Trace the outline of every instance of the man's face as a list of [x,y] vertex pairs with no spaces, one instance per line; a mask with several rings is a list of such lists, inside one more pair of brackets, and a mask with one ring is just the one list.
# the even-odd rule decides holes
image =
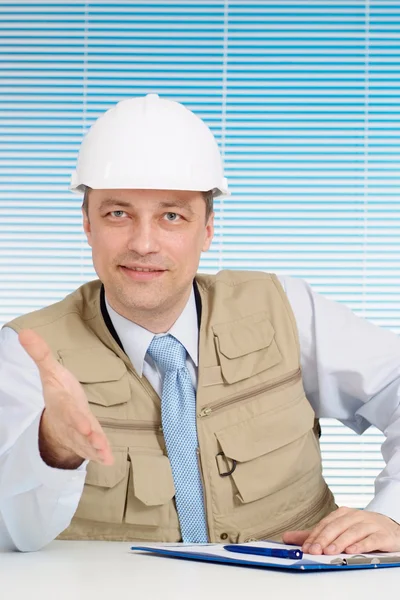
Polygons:
[[179,307],[183,308],[189,296],[193,279],[197,271],[201,252],[209,249],[213,234],[213,214],[206,220],[206,204],[201,192],[148,190],[125,190],[90,190],[88,215],[83,211],[84,227],[92,252],[94,267],[105,288],[107,299],[116,311],[133,320],[138,313],[151,314],[155,317],[165,315]]

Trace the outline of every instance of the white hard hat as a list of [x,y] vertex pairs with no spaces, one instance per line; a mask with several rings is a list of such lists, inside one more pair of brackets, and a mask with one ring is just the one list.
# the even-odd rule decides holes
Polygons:
[[223,174],[222,160],[216,140],[207,125],[197,116],[181,104],[170,100],[162,99],[155,93],[147,96],[123,100],[97,119],[85,136],[81,145],[76,168],[72,175],[70,190],[81,193],[88,187],[95,189],[156,189],[198,191],[213,191],[213,196],[228,195],[227,181]]

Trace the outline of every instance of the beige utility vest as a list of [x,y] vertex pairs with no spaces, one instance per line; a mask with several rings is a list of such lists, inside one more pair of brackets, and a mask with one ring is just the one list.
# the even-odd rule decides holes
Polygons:
[[[275,276],[257,272],[222,271],[215,276],[197,275],[195,289],[201,304],[197,400],[197,424],[200,468],[202,477],[209,538],[211,542],[229,541],[234,543],[259,538],[279,538],[285,530],[310,527],[337,507],[321,473],[321,458],[313,411],[303,391],[298,339],[294,318],[286,296]],[[98,280],[84,285],[59,303],[19,318],[7,325],[17,330],[27,327],[33,328],[47,341],[58,360],[74,374],[83,386],[92,410],[102,425],[112,445],[115,461],[111,467],[89,462],[83,494],[72,522],[60,537],[66,539],[87,539],[179,541],[181,537],[174,499],[175,490],[161,425],[160,399],[146,379],[137,375],[129,359],[113,336],[104,319],[101,308],[102,285]]]

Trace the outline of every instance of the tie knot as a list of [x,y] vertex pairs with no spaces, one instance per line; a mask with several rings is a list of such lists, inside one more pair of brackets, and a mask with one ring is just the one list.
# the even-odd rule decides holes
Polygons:
[[162,369],[165,372],[172,370],[177,370],[185,367],[186,355],[187,353],[185,347],[175,338],[171,334],[159,337],[154,337],[147,351],[151,357]]

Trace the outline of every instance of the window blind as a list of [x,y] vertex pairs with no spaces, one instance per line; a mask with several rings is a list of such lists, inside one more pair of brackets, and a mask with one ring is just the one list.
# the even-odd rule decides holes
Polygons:
[[[211,250],[201,260],[201,271],[214,272],[222,268],[264,270],[304,278],[317,290],[383,327],[400,332],[400,279],[399,139],[400,2],[387,0],[174,1],[62,2],[1,2],[0,6],[0,323],[58,300],[95,275],[81,225],[80,200],[67,189],[82,136],[97,116],[120,99],[152,92],[185,103],[210,125],[223,153],[232,196],[216,203],[216,234]],[[379,449],[383,436],[372,427],[360,438],[337,422],[323,420],[322,450],[325,476],[339,503],[362,508],[372,496],[374,478],[383,465]]]

